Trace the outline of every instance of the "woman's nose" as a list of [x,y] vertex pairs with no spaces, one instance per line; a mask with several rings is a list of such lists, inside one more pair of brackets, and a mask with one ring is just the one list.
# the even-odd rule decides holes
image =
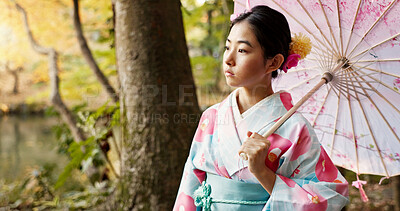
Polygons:
[[235,65],[234,56],[233,57],[232,52],[230,52],[226,51],[225,54],[224,63],[229,66],[233,66]]

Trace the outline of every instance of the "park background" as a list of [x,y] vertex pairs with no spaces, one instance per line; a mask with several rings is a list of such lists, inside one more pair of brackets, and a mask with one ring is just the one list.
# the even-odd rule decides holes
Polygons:
[[[121,94],[121,79],[116,50],[116,38],[119,34],[115,24],[118,11],[115,7],[116,1],[79,0],[63,0],[21,1],[1,0],[0,7],[0,210],[78,210],[97,209],[117,197],[116,191],[130,199],[135,194],[119,191],[123,177],[121,173],[121,155],[125,145],[121,139],[121,127],[127,127],[122,122],[119,98],[127,98],[129,91]],[[189,55],[190,67],[182,67],[185,71],[181,78],[188,81],[179,86],[178,90],[187,90],[188,99],[173,101],[176,87],[157,84],[157,80],[152,83],[135,84],[142,88],[143,103],[138,107],[172,103],[169,107],[182,107],[199,104],[199,108],[164,112],[137,113],[133,117],[138,125],[155,122],[170,125],[179,125],[189,128],[186,134],[187,143],[178,154],[179,165],[173,166],[176,175],[180,175],[190,142],[201,111],[225,98],[231,90],[226,84],[221,70],[222,56],[229,27],[229,19],[233,9],[233,1],[225,0],[190,0],[174,1],[165,2],[178,5],[183,21],[187,51],[167,45],[160,48],[169,48],[168,54],[176,54],[179,62],[179,51]],[[362,174],[360,178],[368,182],[364,187],[370,201],[362,202],[358,190],[350,184],[357,179],[353,172],[341,169],[349,182],[350,202],[346,207],[347,210],[399,210],[399,188],[398,177],[391,178],[378,185],[380,177]],[[32,47],[32,38],[36,44],[46,48],[52,48],[57,55],[59,98],[62,102],[54,105],[52,94],[54,90],[50,62],[50,53],[40,53]],[[137,27],[148,28],[159,21],[159,30],[163,28],[162,18],[155,18],[143,23]],[[134,10],[141,16],[145,15],[150,4],[134,5]],[[25,11],[32,37],[26,32],[22,10],[18,9],[16,3]],[[167,17],[179,27],[180,15],[172,16]],[[75,118],[75,127],[64,120],[69,114]],[[81,138],[70,130],[74,127],[85,133]],[[149,76],[138,73],[131,80],[140,80]],[[172,75],[180,75],[180,68],[169,68]],[[58,109],[62,104],[70,111],[62,115]],[[177,190],[173,188],[166,199],[174,198]],[[158,97],[158,93],[163,93],[160,102],[154,102],[151,98]],[[127,200],[121,206],[130,207],[131,201]],[[195,92],[190,95],[190,90],[194,90],[191,77],[196,87]],[[79,10],[79,24],[74,8]],[[150,207],[143,206],[141,210],[150,210]],[[164,66],[169,61],[165,54]],[[132,48],[132,54],[141,49]],[[168,211],[171,202],[163,208]],[[155,192],[165,192],[164,188]],[[163,12],[163,8],[155,11]],[[144,38],[138,35],[139,40]],[[92,55],[92,61],[88,53]]]

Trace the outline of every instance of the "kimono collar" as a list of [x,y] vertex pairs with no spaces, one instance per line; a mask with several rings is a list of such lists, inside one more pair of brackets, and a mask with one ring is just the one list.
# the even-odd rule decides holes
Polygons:
[[236,96],[234,91],[229,95],[227,99],[220,103],[218,108],[216,121],[218,133],[218,149],[224,164],[230,176],[234,174],[238,171],[248,166],[247,162],[242,160],[238,155],[238,151],[246,137],[247,131],[258,132],[272,126],[274,122],[282,116],[292,107],[290,94],[283,91],[275,93],[273,95],[266,97],[269,99],[263,100],[256,104],[257,108],[253,108],[254,110],[236,125],[234,120],[233,109],[239,109],[232,107],[232,98]]

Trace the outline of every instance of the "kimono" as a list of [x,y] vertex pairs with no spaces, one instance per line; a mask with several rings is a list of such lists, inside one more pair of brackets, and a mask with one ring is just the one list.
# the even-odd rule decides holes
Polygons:
[[[234,114],[238,112],[235,90],[222,102],[212,106],[204,111],[195,134],[187,161],[185,165],[181,181],[173,211],[212,210],[339,210],[348,203],[348,183],[335,166],[319,142],[311,126],[303,116],[296,112],[276,131],[268,139],[271,143],[265,163],[267,167],[276,173],[276,180],[271,195],[263,189],[260,193],[265,200],[256,206],[230,203],[228,199],[254,192],[252,187],[248,189],[242,185],[249,185],[262,187],[257,180],[248,169],[248,163],[240,158],[237,152],[247,137],[247,131],[256,132],[262,135],[293,106],[291,95],[283,91],[272,94],[256,104],[246,112],[246,116],[236,121]],[[209,176],[215,180],[208,191],[209,195],[199,199],[197,195],[199,187],[206,185]],[[207,207],[196,207],[195,201],[208,201]],[[225,192],[238,189],[238,192],[225,194]],[[219,203],[224,196],[225,202]]]

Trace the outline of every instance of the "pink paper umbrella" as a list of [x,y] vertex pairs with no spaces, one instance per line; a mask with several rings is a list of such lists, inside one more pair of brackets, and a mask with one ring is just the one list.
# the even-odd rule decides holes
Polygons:
[[[310,122],[313,126],[323,147],[335,165],[354,171],[357,175],[364,174],[382,175],[386,178],[400,174],[400,41],[400,0],[242,0],[235,0],[235,8],[233,18],[257,5],[266,5],[283,13],[288,20],[292,33],[301,33],[309,37],[313,44],[311,53],[294,68],[285,73],[281,72],[277,80],[273,81],[274,91],[285,90],[292,94],[295,105],[287,114],[279,120],[269,133],[263,135],[267,137],[275,131],[295,111],[301,112]],[[356,186],[362,188],[363,181],[357,180]]]

